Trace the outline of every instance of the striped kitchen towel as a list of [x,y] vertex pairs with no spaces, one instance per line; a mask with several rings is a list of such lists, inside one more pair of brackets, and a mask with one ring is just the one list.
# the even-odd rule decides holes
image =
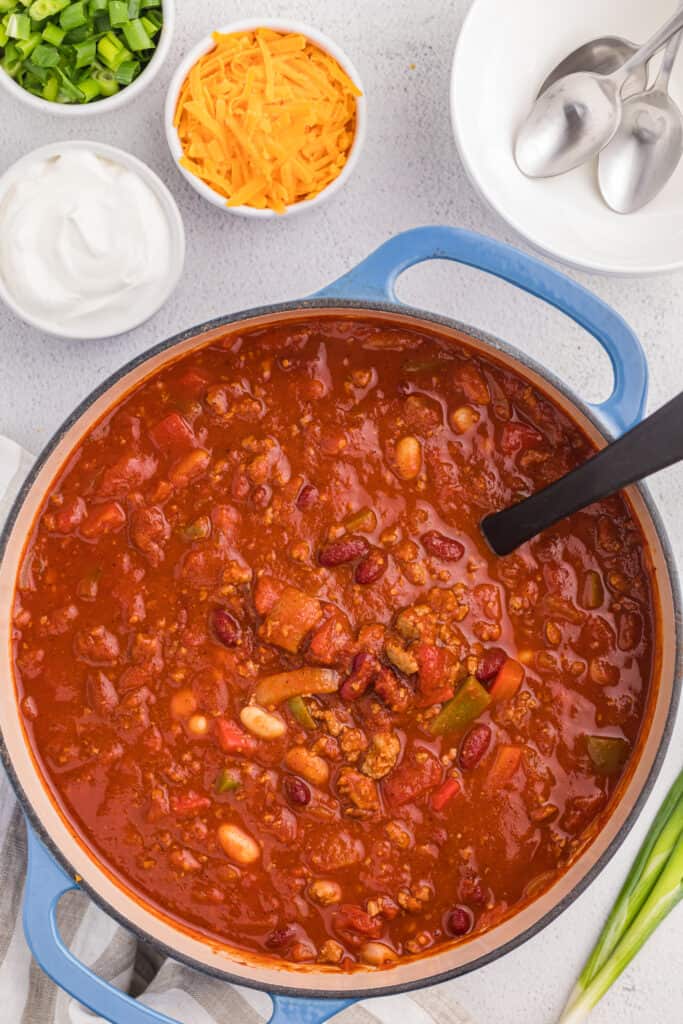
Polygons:
[[[146,945],[138,945],[134,936],[122,928],[80,892],[69,892],[61,901],[57,915],[61,934],[75,956],[108,981],[182,1024],[259,1024],[270,1017],[270,1001],[265,994],[227,984],[162,956]],[[13,1024],[96,1024],[100,1020],[56,987],[34,963],[22,932],[21,913],[26,863],[26,837],[23,816],[16,803],[12,789],[0,769],[0,1020]],[[474,1024],[473,1019],[455,1000],[452,983],[402,996],[375,999],[351,1007],[334,1019],[341,1024],[438,1024]],[[0,524],[3,520],[32,462],[31,456],[13,442],[0,437]]]

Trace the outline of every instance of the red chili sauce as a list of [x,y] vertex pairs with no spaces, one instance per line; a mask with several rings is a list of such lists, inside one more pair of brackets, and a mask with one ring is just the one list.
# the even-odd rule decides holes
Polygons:
[[597,825],[636,744],[652,672],[654,644],[653,598],[643,535],[621,496],[591,506],[503,559],[490,554],[478,528],[481,517],[544,486],[588,457],[593,445],[572,421],[523,377],[437,333],[395,326],[381,317],[309,317],[257,330],[235,331],[163,369],[127,396],[89,432],[56,479],[30,536],[16,592],[14,639],[16,680],[28,734],[50,789],[79,834],[125,885],[181,922],[234,947],[294,962],[383,966],[488,929],[556,880]]

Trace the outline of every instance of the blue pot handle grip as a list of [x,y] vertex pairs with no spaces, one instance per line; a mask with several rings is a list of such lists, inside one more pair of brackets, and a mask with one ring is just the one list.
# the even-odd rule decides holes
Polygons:
[[644,352],[634,332],[614,310],[581,285],[537,259],[509,245],[467,230],[445,226],[431,226],[412,229],[395,236],[378,248],[352,270],[316,294],[313,298],[341,298],[397,303],[394,285],[399,275],[411,266],[432,259],[448,259],[492,274],[543,300],[564,313],[589,332],[604,348],[611,362],[614,378],[613,391],[607,400],[591,407],[610,432],[617,436],[634,426],[643,416],[647,396],[648,370]]
[[[57,906],[63,894],[79,888],[78,883],[65,872],[48,851],[27,822],[28,862],[23,911],[23,925],[28,944],[37,963],[50,978],[79,1002],[112,1024],[181,1024],[165,1014],[139,1002],[99,977],[68,950],[59,933],[56,917]],[[272,996],[273,1012],[269,1024],[321,1024],[356,1000],[327,1000]]]

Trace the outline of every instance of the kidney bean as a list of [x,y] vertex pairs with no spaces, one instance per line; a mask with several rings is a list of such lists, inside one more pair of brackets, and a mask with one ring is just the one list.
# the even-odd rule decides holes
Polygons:
[[221,608],[217,608],[212,612],[211,623],[214,632],[218,640],[224,645],[228,647],[233,647],[239,645],[241,638],[241,628],[239,622],[226,610]]
[[342,699],[350,701],[359,698],[367,689],[380,668],[379,662],[375,656],[367,652],[361,652],[355,656],[350,674],[341,685],[339,692]]
[[472,915],[468,908],[461,906],[456,906],[449,914],[447,918],[446,926],[449,932],[454,936],[462,936],[468,933],[472,929],[473,920]]
[[298,777],[287,775],[284,779],[284,787],[287,798],[293,806],[303,807],[309,804],[311,797],[311,792],[307,784]]
[[301,489],[296,500],[297,507],[301,510],[308,510],[317,504],[318,498],[318,491],[316,487],[310,483],[304,485]]
[[379,549],[375,548],[370,551],[357,566],[355,571],[354,578],[356,583],[364,585],[372,584],[381,578],[387,569],[388,563],[387,557],[385,553]]
[[487,650],[483,654],[476,672],[476,677],[480,682],[485,683],[489,682],[495,677],[502,666],[507,659],[507,655],[502,649],[494,647]]
[[429,531],[421,536],[421,543],[427,552],[443,561],[457,561],[461,559],[465,552],[464,546],[458,541],[452,538],[446,536],[436,531]]
[[459,765],[465,770],[469,770],[475,767],[487,751],[491,738],[491,730],[487,725],[479,724],[472,727],[465,737],[462,743],[459,755]]
[[369,546],[366,538],[356,535],[351,535],[329,543],[320,550],[318,558],[320,565],[327,567],[334,567],[357,559],[366,554]]

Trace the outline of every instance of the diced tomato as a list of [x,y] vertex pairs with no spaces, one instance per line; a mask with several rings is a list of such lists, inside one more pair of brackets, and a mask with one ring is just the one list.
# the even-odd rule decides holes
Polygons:
[[242,754],[249,755],[253,754],[257,746],[256,740],[243,731],[240,727],[230,720],[223,718],[216,718],[215,725],[219,744],[224,752],[230,754]]
[[164,450],[169,449],[176,449],[186,447],[192,447],[197,443],[193,429],[178,412],[172,412],[149,430],[149,436],[156,447]]
[[415,656],[419,666],[418,679],[419,696],[416,704],[420,707],[426,707],[449,700],[453,696],[454,686],[449,679],[449,663],[451,659],[448,651],[444,648],[432,644],[422,643],[415,647]]
[[372,917],[359,906],[350,904],[342,904],[333,919],[335,929],[350,945],[357,946],[366,938],[378,938],[382,931],[382,921],[377,917]]
[[498,672],[490,689],[490,693],[492,698],[497,701],[510,699],[515,696],[521,684],[524,677],[524,668],[519,662],[508,657]]
[[537,447],[543,443],[543,437],[537,429],[527,424],[518,421],[516,422],[509,422],[504,425],[501,440],[501,449],[507,454],[514,454],[518,451],[533,447]]
[[502,745],[498,749],[487,779],[487,788],[494,791],[509,784],[520,766],[522,752],[520,748],[512,745]]
[[449,801],[459,793],[461,787],[459,781],[454,778],[449,778],[432,796],[431,800],[434,810],[439,811],[443,809]]
[[316,661],[324,665],[332,665],[348,650],[353,638],[348,618],[343,612],[336,610],[313,634],[308,649],[308,655]]
[[87,516],[81,527],[81,534],[88,539],[95,539],[107,534],[120,530],[126,524],[126,515],[124,510],[118,502],[107,502],[94,507]]
[[211,800],[207,797],[199,794],[191,790],[186,793],[178,795],[173,795],[170,800],[170,804],[173,814],[179,817],[188,817],[194,815],[211,806]]
[[438,759],[426,749],[413,747],[399,767],[383,783],[384,794],[392,806],[400,806],[416,799],[426,791],[438,785],[442,776],[442,768]]

